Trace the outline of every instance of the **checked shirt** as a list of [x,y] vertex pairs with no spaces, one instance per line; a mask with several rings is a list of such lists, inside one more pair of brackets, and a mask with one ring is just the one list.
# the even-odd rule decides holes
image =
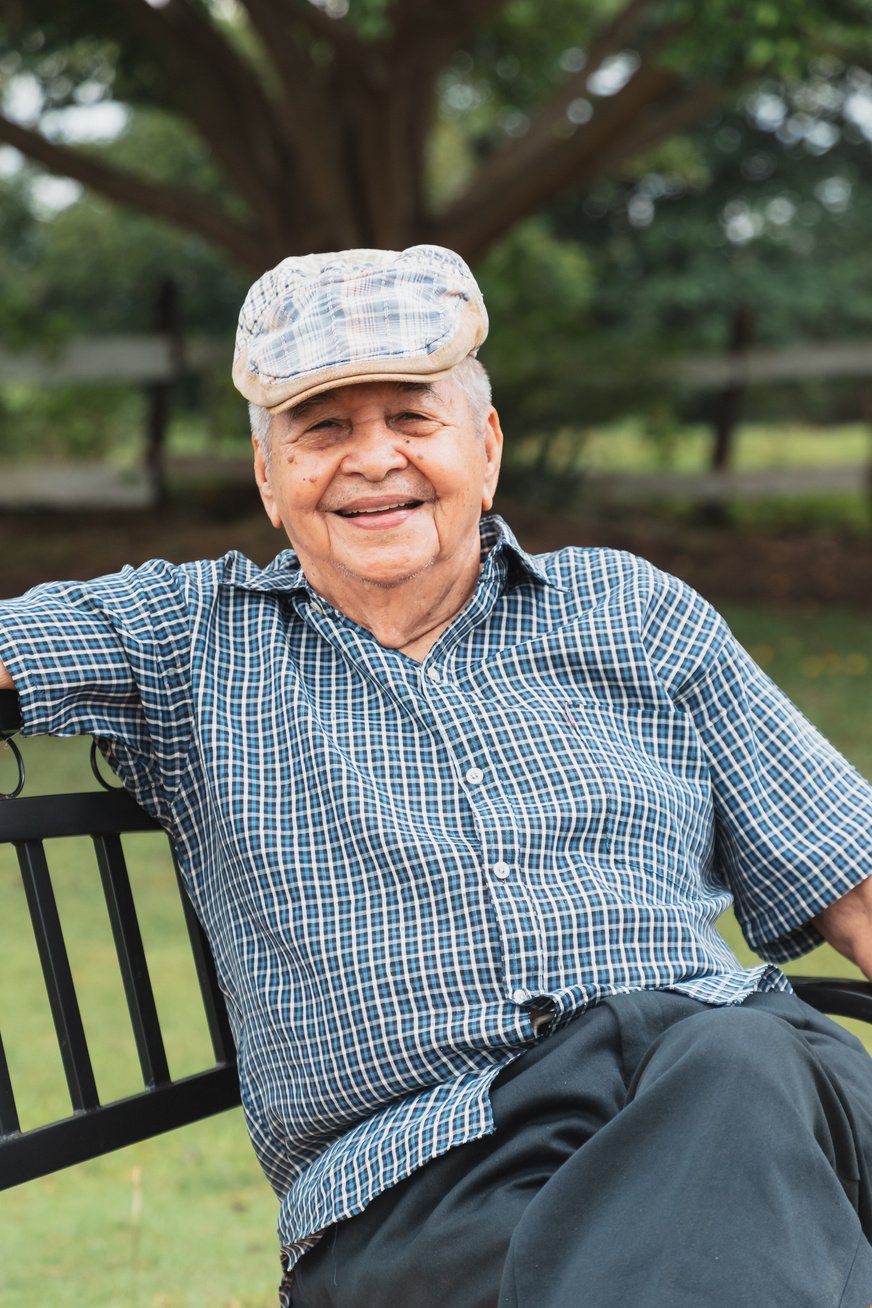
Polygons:
[[[713,1004],[738,1003],[751,992],[789,986],[775,966],[818,943],[808,918],[872,873],[872,789],[813,729],[743,651],[710,606],[687,586],[632,555],[601,549],[570,549],[531,558],[497,517],[482,524],[483,567],[474,596],[420,664],[386,648],[312,592],[290,550],[262,570],[240,555],[180,566],[157,561],[88,583],[51,584],[0,605],[0,655],[16,681],[28,733],[95,733],[128,788],[171,832],[190,894],[209,935],[237,1041],[244,1108],[256,1152],[280,1199],[279,1232],[287,1271],[319,1233],[434,1156],[492,1130],[488,1088],[500,1070],[538,1037],[535,1013],[545,1007],[556,1027],[609,994],[669,988]],[[715,930],[716,919],[732,900],[749,942],[767,963],[743,970]]]

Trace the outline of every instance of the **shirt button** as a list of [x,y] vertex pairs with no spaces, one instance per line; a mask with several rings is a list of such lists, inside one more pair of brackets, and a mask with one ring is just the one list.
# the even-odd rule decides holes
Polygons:
[[441,675],[439,670],[436,666],[431,666],[426,669],[426,674],[431,681],[437,682],[441,681]]
[[531,997],[531,993],[525,989],[520,988],[513,991],[511,997],[514,1002],[518,1004],[522,1004],[528,1002]]
[[320,616],[324,616],[324,611],[320,604],[313,601],[310,606],[312,612]]
[[502,861],[498,861],[493,866],[492,870],[495,876],[503,880],[509,877],[510,873],[510,868],[508,864]]
[[465,780],[471,784],[478,784],[484,779],[484,773],[479,767],[471,767],[465,772]]

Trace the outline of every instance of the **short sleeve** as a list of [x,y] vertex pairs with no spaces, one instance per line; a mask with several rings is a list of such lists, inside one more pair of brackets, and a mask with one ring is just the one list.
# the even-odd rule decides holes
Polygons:
[[693,716],[709,761],[715,809],[716,845],[721,874],[734,895],[737,917],[749,944],[767,961],[780,962],[795,958],[822,941],[809,919],[872,874],[872,787],[811,724],[750,657],[718,618],[722,636],[697,671],[677,692],[676,698]]
[[20,701],[24,734],[94,734],[130,792],[150,811],[165,819],[189,756],[192,727],[190,659],[190,621],[182,569],[160,560],[88,582],[55,583],[38,586],[19,598],[0,602],[0,656],[13,678]]

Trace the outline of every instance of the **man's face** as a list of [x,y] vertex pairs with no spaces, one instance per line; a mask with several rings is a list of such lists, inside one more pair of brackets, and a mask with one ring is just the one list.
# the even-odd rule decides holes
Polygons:
[[266,511],[274,526],[283,526],[311,584],[329,599],[371,585],[396,586],[432,567],[464,568],[478,551],[478,523],[481,511],[491,508],[499,470],[502,436],[495,411],[491,410],[482,433],[476,429],[466,396],[451,376],[426,385],[374,382],[341,387],[313,398],[272,420],[270,469],[255,443],[255,473]]

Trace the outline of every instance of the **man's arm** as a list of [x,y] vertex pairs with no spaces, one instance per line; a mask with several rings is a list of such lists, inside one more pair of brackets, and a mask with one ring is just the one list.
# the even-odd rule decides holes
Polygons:
[[[193,725],[193,698],[189,670],[191,646],[191,595],[186,571],[167,561],[153,560],[147,564],[89,581],[43,583],[19,597],[0,600],[0,689],[7,697],[11,689],[19,695],[23,735],[56,736],[90,735],[108,743],[106,752],[115,770],[141,805],[166,823],[189,759]],[[210,599],[220,580],[220,566],[203,565]],[[195,604],[202,588],[192,586]]]
[[830,905],[813,919],[813,923],[827,942],[856,965],[872,981],[872,877],[865,880]]

